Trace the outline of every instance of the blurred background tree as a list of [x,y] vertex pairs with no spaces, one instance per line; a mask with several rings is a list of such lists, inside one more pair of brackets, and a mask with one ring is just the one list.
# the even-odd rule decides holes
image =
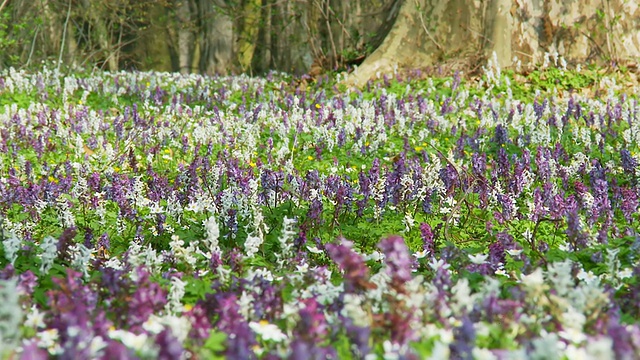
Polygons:
[[43,62],[57,66],[95,68],[110,70],[148,70],[211,74],[249,73],[256,76],[274,70],[315,76],[326,71],[345,70],[361,64],[360,68],[349,76],[350,83],[361,85],[370,78],[402,68],[424,68],[435,65],[472,72],[486,62],[494,52],[502,67],[540,64],[547,53],[562,55],[567,61],[609,64],[636,60],[640,55],[640,8],[635,0],[446,0],[75,0],[0,0],[0,68],[40,66]]

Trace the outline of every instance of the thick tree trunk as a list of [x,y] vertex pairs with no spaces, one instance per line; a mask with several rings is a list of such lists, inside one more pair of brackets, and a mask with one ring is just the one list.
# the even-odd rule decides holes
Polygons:
[[199,39],[200,56],[199,61],[199,72],[210,75],[217,74],[227,74],[233,69],[233,46],[234,42],[233,21],[227,12],[231,11],[222,0],[198,0],[200,38]]
[[420,68],[443,63],[455,64],[468,69],[478,65],[480,60],[489,58],[495,52],[499,65],[504,68],[514,65],[514,60],[524,65],[541,64],[549,54],[558,54],[570,62],[597,61],[601,63],[637,58],[640,54],[640,8],[635,1],[621,0],[566,0],[562,1],[508,0],[477,1],[473,0],[396,0],[402,5],[392,28],[380,46],[345,80],[348,85],[361,87],[369,80],[381,75],[391,73],[400,68]]
[[243,22],[238,41],[238,62],[242,71],[245,72],[251,72],[251,66],[254,54],[257,44],[257,39],[260,31],[261,9],[261,0],[246,0],[245,4],[243,7]]
[[178,53],[179,71],[183,74],[187,74],[191,72],[195,43],[192,22],[192,15],[191,0],[180,0],[176,9],[176,15],[178,30],[177,29],[178,43]]

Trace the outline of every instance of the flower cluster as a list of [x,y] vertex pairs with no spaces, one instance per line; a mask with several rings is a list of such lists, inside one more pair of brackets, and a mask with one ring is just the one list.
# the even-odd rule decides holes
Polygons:
[[459,74],[449,79],[412,80],[421,74],[370,84],[366,90],[341,92],[319,83],[302,91],[284,75],[272,74],[267,78],[229,77],[131,72],[64,75],[47,69],[34,73],[7,69],[0,77],[0,158],[0,358],[210,358],[216,356],[241,359],[414,358],[605,358],[634,359],[640,351],[640,261],[638,155],[640,140],[640,105],[618,89],[592,96],[559,90],[522,94],[492,60],[482,82],[462,84]]

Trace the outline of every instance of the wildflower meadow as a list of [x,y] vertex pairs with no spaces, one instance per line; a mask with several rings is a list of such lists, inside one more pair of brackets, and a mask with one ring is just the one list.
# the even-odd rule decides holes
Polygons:
[[640,108],[637,83],[628,84],[626,71],[606,72],[596,68],[570,68],[557,58],[527,74],[503,71],[492,61],[475,80],[458,74],[409,72],[387,76],[359,90],[345,88],[336,76],[303,81],[277,72],[264,77],[218,77],[142,72],[60,72],[45,67],[37,72],[10,70],[0,73],[0,359],[622,359],[640,358],[640,255],[639,180]]

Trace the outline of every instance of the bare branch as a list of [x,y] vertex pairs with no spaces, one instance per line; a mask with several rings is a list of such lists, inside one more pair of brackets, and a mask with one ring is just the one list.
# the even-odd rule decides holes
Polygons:
[[57,71],[59,74],[65,44],[66,40],[67,29],[70,16],[72,0],[69,0],[68,7],[68,9],[65,22],[64,24],[62,42],[61,40],[61,45],[57,67]]

